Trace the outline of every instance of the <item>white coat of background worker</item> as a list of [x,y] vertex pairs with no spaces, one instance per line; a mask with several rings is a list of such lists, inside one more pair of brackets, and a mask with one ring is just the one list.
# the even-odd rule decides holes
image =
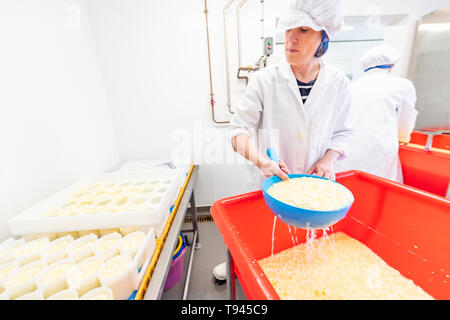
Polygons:
[[355,169],[363,171],[392,180],[403,182],[401,166],[398,154],[399,142],[409,142],[411,133],[414,128],[418,112],[415,108],[416,98],[416,92],[413,83],[407,79],[391,75],[392,69],[400,59],[400,52],[391,45],[383,44],[370,49],[361,57],[361,67],[365,71],[364,75],[352,83],[352,107],[354,118],[353,125],[355,132],[350,149],[350,156],[337,164],[337,171],[343,171]]
[[[276,175],[283,179],[288,179],[286,173],[314,174],[318,176],[335,179],[334,165],[337,160],[346,156],[347,147],[352,136],[350,83],[343,72],[323,62],[321,57],[327,51],[329,40],[343,26],[343,14],[340,0],[298,0],[292,2],[287,11],[279,18],[278,27],[285,30],[285,53],[286,61],[266,68],[254,73],[250,79],[243,98],[237,106],[235,114],[230,123],[232,147],[239,153],[254,164],[249,177],[253,179],[251,189],[261,189],[261,183],[267,177]],[[226,273],[225,264],[221,264],[212,271],[216,279],[224,280]],[[266,150],[270,147],[274,148],[281,162],[277,163],[267,157]]]

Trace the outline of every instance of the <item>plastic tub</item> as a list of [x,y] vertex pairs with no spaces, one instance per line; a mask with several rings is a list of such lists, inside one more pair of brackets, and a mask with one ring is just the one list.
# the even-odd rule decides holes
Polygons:
[[67,289],[58,292],[47,298],[47,300],[77,300],[79,299],[77,291],[74,289]]
[[10,299],[14,299],[23,295],[30,292],[35,291],[37,287],[35,279],[36,277],[47,265],[46,261],[41,259],[27,264],[13,271],[9,275],[2,284],[4,288]]
[[164,288],[165,291],[171,288],[176,285],[183,275],[184,271],[184,256],[186,249],[186,244],[182,235],[180,235],[178,239],[178,243],[174,253],[172,262],[169,270]]
[[402,168],[404,184],[444,197],[446,196],[447,191],[450,181],[450,153],[446,153],[432,150],[430,151],[409,146],[400,146],[399,151],[399,155]]
[[19,267],[18,263],[15,261],[11,261],[11,262],[0,264],[0,291],[2,291],[2,287],[4,289],[2,285],[3,281],[15,270]]
[[67,278],[69,288],[75,289],[78,293],[79,297],[88,291],[99,286],[100,282],[98,278],[98,269],[102,266],[103,261],[100,257],[94,256],[82,261],[78,263],[72,271]]
[[45,298],[47,298],[57,292],[63,290],[68,289],[67,276],[75,266],[75,262],[72,258],[58,261],[41,271],[39,275],[37,276],[36,281],[37,286],[40,290]]
[[38,288],[37,290],[28,293],[16,298],[15,300],[44,300],[44,297],[42,293]]
[[97,236],[94,234],[90,234],[83,236],[73,242],[73,245],[71,249],[68,254],[76,262],[78,262],[91,256],[94,254],[92,248],[94,244],[95,244],[97,240]]
[[[433,137],[432,144],[432,148],[444,149],[445,150],[450,150],[450,135],[448,134],[439,134],[441,135],[436,135]],[[424,134],[425,133],[417,132],[416,131],[411,134],[411,138],[410,143],[425,146],[428,138],[428,135]]]
[[90,291],[83,295],[80,299],[83,300],[114,300],[114,296],[112,291],[110,288],[106,287],[99,287]]
[[43,237],[31,241],[18,248],[15,252],[15,259],[20,266],[25,265],[33,261],[41,259],[41,254],[47,250],[50,241],[47,237]]
[[[389,265],[411,280],[436,299],[450,299],[450,238],[447,233],[450,228],[450,200],[382,178],[358,171],[350,171],[337,174],[337,181],[351,190],[355,198],[355,202],[345,218],[333,226],[333,232],[341,231],[366,245]],[[274,216],[265,203],[261,191],[249,193],[216,201],[211,209],[212,216],[231,254],[233,270],[236,274],[248,299],[280,299],[275,290],[259,265],[257,261],[271,254]],[[293,246],[290,230],[302,243],[306,237],[306,230],[291,228],[278,219],[275,230],[274,254]]]
[[138,285],[138,278],[137,267],[133,263],[133,259],[128,255],[121,254],[114,257],[105,262],[101,267],[98,272],[99,279],[101,284],[102,285],[111,289],[114,297],[120,300],[127,299],[131,295]]
[[15,257],[15,253],[19,247],[23,246],[26,242],[22,239],[17,240],[13,238],[8,238],[8,239],[1,243],[0,246],[0,265],[14,261]]
[[51,241],[45,251],[41,255],[47,262],[49,264],[55,263],[56,261],[64,259],[68,257],[68,252],[73,245],[73,240],[72,236],[69,235],[62,237],[55,240]]
[[92,249],[95,255],[100,257],[105,260],[110,258],[120,253],[119,252],[118,245],[122,237],[119,233],[115,232],[114,233],[110,233],[98,239],[94,245],[93,245]]

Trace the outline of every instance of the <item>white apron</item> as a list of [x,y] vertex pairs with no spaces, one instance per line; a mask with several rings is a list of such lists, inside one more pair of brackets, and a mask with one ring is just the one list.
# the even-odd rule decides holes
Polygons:
[[398,154],[399,145],[397,141],[408,142],[415,123],[418,112],[415,108],[416,96],[414,85],[409,80],[390,75],[385,69],[371,69],[352,84],[352,94],[354,138],[350,145],[350,156],[337,164],[337,172],[354,169],[363,171],[392,180],[403,182],[401,166]]

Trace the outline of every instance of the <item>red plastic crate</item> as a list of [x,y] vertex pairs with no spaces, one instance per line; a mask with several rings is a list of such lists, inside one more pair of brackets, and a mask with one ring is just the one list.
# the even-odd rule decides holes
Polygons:
[[450,153],[447,153],[435,151],[427,151],[413,147],[400,145],[399,154],[403,174],[404,184],[418,188],[425,191],[433,193],[437,195],[445,197],[450,181]]
[[[354,204],[345,218],[333,226],[333,232],[341,231],[365,244],[391,266],[413,281],[436,299],[450,299],[450,200],[359,171],[349,171],[338,174],[337,180],[353,192],[355,199]],[[220,200],[214,203],[211,209],[212,216],[230,252],[235,272],[248,299],[280,299],[262,270],[257,261],[271,254],[274,215],[266,205],[261,190]],[[278,252],[293,246],[288,226],[277,218],[275,233],[275,242],[274,253]],[[306,230],[291,228],[294,237],[298,237],[300,243],[305,241]]]

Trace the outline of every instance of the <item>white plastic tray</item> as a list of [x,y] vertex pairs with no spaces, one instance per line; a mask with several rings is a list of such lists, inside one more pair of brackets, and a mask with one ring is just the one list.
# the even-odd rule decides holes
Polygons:
[[[142,226],[153,227],[158,238],[161,234],[170,212],[170,207],[174,204],[183,183],[186,177],[185,172],[178,170],[158,170],[154,171],[142,171],[118,172],[96,175],[82,179],[65,189],[18,215],[12,218],[8,222],[10,231],[12,235],[21,235],[41,233],[63,232],[126,227]],[[141,211],[127,212],[128,211],[109,212],[68,216],[46,217],[42,215],[49,209],[63,206],[69,197],[80,190],[99,183],[115,182],[116,184],[124,183],[132,181],[133,183],[157,181],[167,181],[171,182],[165,185],[156,184],[167,189],[162,193],[156,194],[155,197],[159,196],[162,199],[152,208],[147,208]]]

